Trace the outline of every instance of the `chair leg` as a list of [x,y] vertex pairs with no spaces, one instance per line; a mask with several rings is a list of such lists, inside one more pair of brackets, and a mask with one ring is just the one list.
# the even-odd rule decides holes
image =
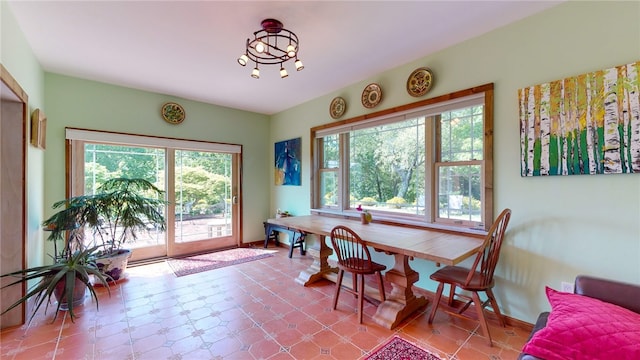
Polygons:
[[501,313],[494,295],[491,289],[487,289],[486,291],[488,299],[489,299],[493,310],[501,325],[505,328],[506,324],[504,317]]
[[438,286],[437,291],[435,297],[433,301],[431,312],[429,316],[428,323],[430,324],[432,323],[436,313],[444,288],[444,283],[440,282]]
[[363,320],[363,314],[364,294],[364,289],[365,285],[364,278],[364,274],[363,277],[360,282],[359,286],[358,295],[359,299],[358,300],[358,309],[359,323],[362,324]]
[[384,286],[382,274],[381,272],[378,272],[378,282],[380,294],[380,298],[383,303],[386,299],[385,291]]
[[333,307],[334,311],[337,307],[337,305],[340,292],[343,278],[344,274],[344,270],[340,269],[338,273],[338,275],[336,285],[336,291],[334,296]]
[[452,284],[450,284],[450,288],[448,302],[449,307],[453,307],[455,295],[456,285]]
[[[357,299],[359,289],[358,286],[358,276],[357,274],[352,272],[351,274],[352,276],[353,285],[353,289],[354,297],[356,297]],[[364,283],[364,278],[363,281]]]
[[480,299],[478,292],[474,291],[472,294],[474,305],[476,309],[478,318],[484,334],[488,341],[489,346],[493,345],[486,318],[484,314],[483,303]]

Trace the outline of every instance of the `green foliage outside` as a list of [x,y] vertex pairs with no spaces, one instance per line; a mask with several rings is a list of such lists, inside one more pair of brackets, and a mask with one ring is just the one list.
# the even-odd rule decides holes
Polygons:
[[[406,121],[353,131],[349,135],[349,180],[351,204],[355,204],[352,198],[361,199],[358,203],[367,206],[382,204],[396,208],[400,208],[410,204],[417,206],[421,203],[425,180],[425,142],[431,143],[425,139],[425,121],[436,121],[432,118],[417,117]],[[474,106],[442,113],[440,119],[441,157],[438,161],[447,162],[453,164],[457,161],[483,160],[483,106]],[[454,173],[442,173],[444,180],[456,183],[456,192],[466,197],[481,198],[480,176],[476,176],[477,167],[467,166],[457,166]],[[325,147],[325,153],[329,152],[337,158],[337,146]]]
[[337,205],[337,198],[334,192],[329,192],[324,195],[324,205],[327,206],[333,206]]
[[406,200],[400,197],[394,197],[386,201],[386,204],[399,209],[400,208],[407,203]]
[[464,209],[479,210],[481,209],[481,204],[480,200],[474,198],[470,198],[466,196],[462,198],[462,204]]
[[192,215],[219,214],[223,212],[225,208],[225,188],[227,180],[224,176],[210,173],[201,167],[182,167],[182,174],[177,182],[177,202],[184,204],[190,204],[186,212]]
[[[176,212],[186,215],[207,215],[222,214],[230,203],[231,193],[229,189],[231,181],[230,167],[231,155],[218,153],[178,150],[175,155],[176,171]],[[126,146],[118,146],[103,144],[87,144],[85,148],[85,194],[92,194],[109,179],[123,177],[144,179],[161,188],[165,187],[165,152],[161,149]]]
[[373,206],[378,204],[377,200],[371,197],[365,197],[360,200],[360,203],[365,206]]

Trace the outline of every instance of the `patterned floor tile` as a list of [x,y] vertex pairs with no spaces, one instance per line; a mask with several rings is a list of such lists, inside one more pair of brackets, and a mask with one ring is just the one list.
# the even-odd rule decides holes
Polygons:
[[[274,257],[177,278],[164,262],[129,268],[127,279],[109,286],[110,297],[106,288],[99,288],[100,305],[99,312],[87,297],[84,306],[77,309],[77,318],[73,324],[65,312],[54,321],[51,307],[46,314],[41,310],[30,325],[0,332],[0,357],[13,360],[31,359],[155,360],[164,359],[285,360],[361,359],[397,334],[447,359],[467,360],[480,357],[498,360],[514,360],[528,336],[528,331],[511,327],[504,328],[492,322],[489,327],[495,342],[492,348],[478,332],[477,323],[460,319],[438,312],[432,325],[427,322],[430,306],[418,310],[416,314],[392,331],[379,326],[373,320],[376,306],[365,301],[363,324],[357,322],[357,301],[352,294],[342,291],[337,310],[332,310],[336,284],[323,280],[306,287],[294,282],[298,274],[312,264],[311,257],[295,254],[290,260],[287,249],[280,248]],[[386,283],[387,292],[392,288]]]

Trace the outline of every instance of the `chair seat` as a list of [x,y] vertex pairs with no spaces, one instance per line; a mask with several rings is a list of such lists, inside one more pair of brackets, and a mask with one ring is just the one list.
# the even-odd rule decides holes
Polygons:
[[493,288],[493,280],[487,285],[481,286],[482,274],[475,271],[471,281],[468,285],[465,284],[470,270],[467,268],[456,266],[446,266],[430,275],[430,279],[436,281],[454,285],[463,289],[473,291],[482,291],[488,288]]
[[358,262],[362,262],[361,259],[355,258],[349,258],[344,261],[349,265],[345,266],[338,263],[338,267],[348,272],[360,274],[373,274],[377,272],[386,270],[386,266],[372,261],[371,260],[370,265],[365,268],[361,268],[357,266]]

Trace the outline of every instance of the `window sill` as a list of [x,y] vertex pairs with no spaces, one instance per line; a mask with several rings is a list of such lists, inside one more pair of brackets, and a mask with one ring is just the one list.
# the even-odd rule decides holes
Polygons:
[[[386,216],[378,214],[373,214],[373,222],[391,225],[398,225],[416,228],[435,229],[453,233],[477,235],[480,236],[484,236],[488,233],[485,229],[464,227],[433,223],[429,223],[402,218]],[[360,216],[360,212],[354,211],[326,210],[328,209],[310,209],[310,213],[320,215],[346,218],[354,220],[359,220]]]

